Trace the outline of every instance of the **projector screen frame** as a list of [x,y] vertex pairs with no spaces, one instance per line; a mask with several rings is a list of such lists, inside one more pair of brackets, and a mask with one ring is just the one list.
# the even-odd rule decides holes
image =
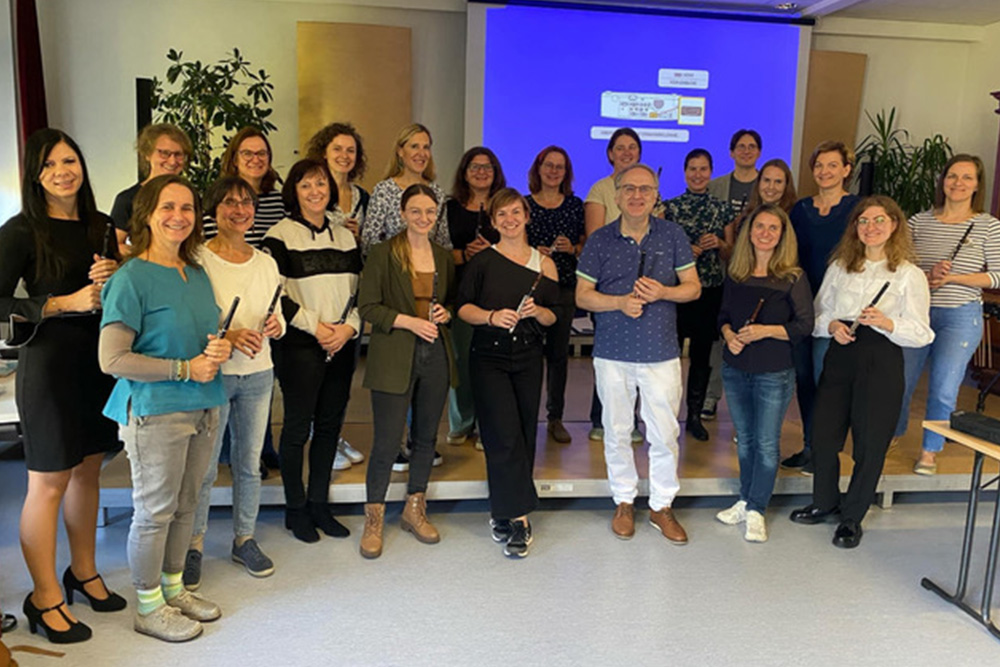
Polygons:
[[[782,17],[730,12],[708,12],[703,10],[683,11],[678,9],[574,2],[555,2],[543,0],[469,0],[467,10],[465,101],[464,128],[464,141],[466,148],[482,145],[485,90],[485,66],[486,16],[489,9],[517,6],[622,13],[717,20],[729,20],[793,25],[799,27],[798,64],[797,62],[795,105],[793,116],[792,141],[789,164],[793,174],[799,174],[807,91],[812,30],[816,19],[803,17]],[[717,174],[725,173],[720,159]],[[765,153],[761,159],[768,159]]]

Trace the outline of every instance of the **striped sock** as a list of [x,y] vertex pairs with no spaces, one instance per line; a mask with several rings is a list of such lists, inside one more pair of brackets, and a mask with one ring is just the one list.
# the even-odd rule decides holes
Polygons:
[[182,593],[184,589],[183,584],[183,572],[171,573],[161,573],[161,574],[161,582],[164,597],[169,600]]
[[150,614],[161,606],[165,604],[165,601],[161,587],[150,589],[137,589],[138,605],[138,614],[144,616]]

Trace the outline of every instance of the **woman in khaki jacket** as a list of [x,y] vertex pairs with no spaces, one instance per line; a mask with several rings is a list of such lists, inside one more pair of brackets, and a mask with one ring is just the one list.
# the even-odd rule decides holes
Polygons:
[[438,200],[431,187],[416,183],[405,190],[400,203],[406,230],[371,249],[360,281],[358,309],[363,319],[373,324],[364,384],[371,391],[374,427],[374,439],[366,476],[367,500],[365,507],[366,520],[359,551],[366,559],[381,556],[386,493],[409,411],[411,415],[410,436],[412,447],[406,499],[400,525],[422,542],[430,545],[441,540],[438,531],[426,518],[426,491],[433,460],[436,435],[449,388],[455,377],[451,339],[447,324],[451,321],[455,287],[455,270],[450,251],[432,242],[428,236],[436,224]]

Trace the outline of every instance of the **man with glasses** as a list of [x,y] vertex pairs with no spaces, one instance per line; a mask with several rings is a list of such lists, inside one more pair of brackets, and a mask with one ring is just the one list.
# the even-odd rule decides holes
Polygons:
[[677,416],[682,393],[681,370],[676,325],[676,304],[697,299],[701,290],[692,250],[684,231],[676,224],[651,216],[659,188],[655,172],[644,164],[633,164],[615,175],[616,201],[622,216],[590,235],[577,268],[577,304],[595,314],[594,358],[595,384],[603,405],[604,447],[610,488],[617,507],[611,526],[616,537],[629,540],[634,534],[634,502],[638,492],[638,477],[631,440],[636,392],[642,391],[641,413],[650,445],[649,457],[650,523],[673,544],[687,544],[687,535],[670,508],[680,486],[677,474],[679,426]]
[[758,176],[757,163],[762,153],[762,141],[759,133],[752,129],[739,129],[732,137],[729,145],[730,155],[734,162],[734,170],[711,180],[708,186],[708,192],[715,197],[729,203],[732,207],[732,218],[737,217],[749,199],[755,182]]

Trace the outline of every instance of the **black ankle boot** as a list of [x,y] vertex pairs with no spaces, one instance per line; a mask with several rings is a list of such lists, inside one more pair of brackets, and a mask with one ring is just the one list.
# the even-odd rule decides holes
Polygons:
[[285,517],[285,527],[292,531],[293,535],[301,541],[308,543],[314,543],[319,541],[319,534],[307,508],[286,508]]
[[695,408],[689,407],[685,426],[685,430],[695,439],[701,441],[707,441],[709,438],[709,434],[701,422],[700,413],[700,408]]
[[309,514],[316,528],[321,530],[330,537],[341,538],[345,538],[350,535],[350,531],[333,516],[328,503],[324,502],[314,502],[310,501],[307,505]]

